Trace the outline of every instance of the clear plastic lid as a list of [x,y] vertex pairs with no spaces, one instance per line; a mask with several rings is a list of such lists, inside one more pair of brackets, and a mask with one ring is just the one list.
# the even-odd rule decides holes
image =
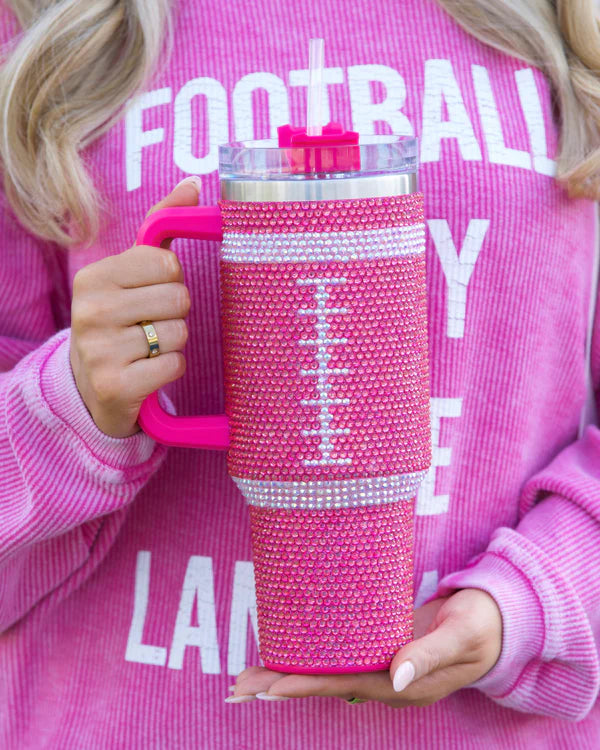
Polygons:
[[311,147],[301,146],[279,147],[276,140],[247,141],[223,145],[219,149],[219,173],[221,180],[262,180],[267,181],[324,180],[336,180],[361,177],[374,177],[379,175],[416,173],[418,168],[417,138],[409,136],[388,135],[384,136],[361,136],[359,145],[331,145]]

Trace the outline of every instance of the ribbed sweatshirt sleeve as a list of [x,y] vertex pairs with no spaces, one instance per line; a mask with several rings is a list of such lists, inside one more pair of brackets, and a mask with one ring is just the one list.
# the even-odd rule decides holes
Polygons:
[[141,432],[123,440],[109,437],[96,427],[77,389],[70,365],[70,329],[56,332],[56,323],[63,313],[57,309],[57,299],[68,297],[68,290],[56,290],[57,271],[49,259],[47,248],[20,229],[5,207],[0,218],[3,246],[0,256],[0,450],[0,630],[7,629],[50,593],[57,594],[65,584],[73,585],[75,571],[79,579],[91,560],[92,546],[101,547],[103,529],[109,527],[113,538],[126,508],[163,461],[166,449]]
[[[515,529],[501,528],[495,532],[486,550],[472,560],[464,569],[446,576],[440,582],[436,595],[446,595],[453,590],[472,587],[487,591],[499,604],[503,621],[503,639],[501,655],[493,669],[473,685],[501,705],[525,712],[572,720],[583,719],[595,703],[600,687],[600,443],[600,430],[593,425],[587,427],[582,437],[561,451],[549,465],[532,477],[524,486],[520,501],[520,521]],[[592,369],[597,388],[600,381],[600,322],[597,315],[592,352]]]

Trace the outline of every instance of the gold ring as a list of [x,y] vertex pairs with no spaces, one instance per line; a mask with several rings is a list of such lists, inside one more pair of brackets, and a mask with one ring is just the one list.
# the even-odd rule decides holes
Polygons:
[[350,699],[346,699],[346,703],[347,702],[351,704],[355,704],[369,702],[365,699],[361,699],[356,697],[354,697]]
[[151,358],[159,355],[160,352],[159,347],[158,339],[154,325],[151,321],[143,321],[138,324],[141,326],[145,333],[149,348],[149,352],[148,357]]

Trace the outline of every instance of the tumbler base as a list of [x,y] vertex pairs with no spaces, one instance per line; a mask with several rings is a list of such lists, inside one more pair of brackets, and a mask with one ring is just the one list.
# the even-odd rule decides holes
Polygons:
[[264,667],[273,671],[291,674],[339,674],[362,673],[388,670],[392,661],[383,664],[348,666],[329,667],[325,666],[321,667],[305,667],[293,665],[284,665],[267,662],[262,663]]
[[263,508],[250,505],[260,658],[278,671],[317,674],[377,671],[387,668],[397,651],[413,639],[413,598],[412,529],[414,500],[367,506],[306,511]]

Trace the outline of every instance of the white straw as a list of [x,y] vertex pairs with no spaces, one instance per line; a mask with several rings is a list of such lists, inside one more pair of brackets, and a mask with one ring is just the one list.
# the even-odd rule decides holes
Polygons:
[[307,101],[307,135],[312,136],[318,136],[322,134],[322,91],[324,56],[324,40],[318,38],[309,40],[309,79]]

